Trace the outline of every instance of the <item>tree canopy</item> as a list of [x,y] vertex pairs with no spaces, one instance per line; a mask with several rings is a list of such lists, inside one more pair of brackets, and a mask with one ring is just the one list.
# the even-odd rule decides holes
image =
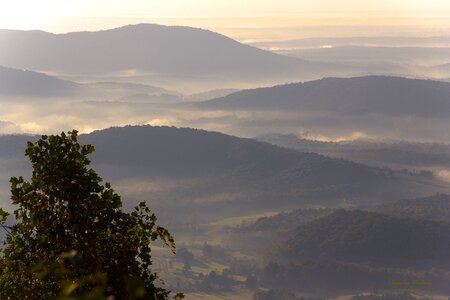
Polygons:
[[[0,209],[0,221],[4,229],[8,231],[6,244],[0,257],[0,299],[47,299],[51,298],[70,299],[167,299],[170,295],[170,291],[163,287],[156,273],[152,271],[151,243],[158,240],[175,252],[174,239],[166,229],[156,224],[157,219],[145,202],[140,203],[132,212],[125,212],[122,207],[121,197],[114,191],[109,183],[102,184],[102,180],[94,170],[88,167],[90,162],[87,156],[94,151],[93,145],[81,145],[77,140],[77,130],[59,135],[43,136],[35,143],[29,142],[25,153],[31,161],[33,169],[31,180],[27,181],[22,177],[11,177],[11,200],[18,208],[14,211],[15,225],[9,227],[5,223],[8,213]],[[177,293],[176,298],[183,296]]]

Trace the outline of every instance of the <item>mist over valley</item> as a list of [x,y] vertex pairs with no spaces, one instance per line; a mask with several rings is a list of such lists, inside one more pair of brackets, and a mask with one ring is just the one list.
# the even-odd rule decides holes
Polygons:
[[[257,21],[228,27],[221,33],[194,26],[175,26],[135,22],[131,25],[67,33],[55,33],[39,30],[0,29],[0,207],[10,212],[18,207],[10,202],[11,176],[22,176],[27,180],[36,173],[24,153],[28,142],[38,142],[42,136],[78,129],[80,144],[92,144],[96,150],[88,156],[91,168],[121,196],[125,212],[144,200],[158,219],[175,237],[177,252],[174,256],[157,242],[151,244],[153,264],[149,269],[160,274],[169,290],[184,292],[187,299],[345,299],[444,299],[450,295],[450,38],[440,27],[419,29],[385,18],[396,26],[376,29],[377,18],[369,18],[365,26],[351,18],[335,28],[324,18],[318,26],[311,18],[303,27],[268,23],[265,36]],[[18,219],[11,215],[0,231],[0,240],[7,242],[8,230]],[[246,34],[248,38],[234,39],[223,33],[233,31],[236,37]]]

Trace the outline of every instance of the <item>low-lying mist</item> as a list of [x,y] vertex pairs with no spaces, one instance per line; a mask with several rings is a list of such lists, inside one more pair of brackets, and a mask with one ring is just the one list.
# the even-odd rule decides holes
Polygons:
[[48,100],[38,99],[33,101],[17,100],[13,102],[3,100],[0,106],[0,134],[32,134],[55,133],[75,129],[85,133],[114,126],[135,125],[147,124],[157,126],[164,125],[182,127],[189,127],[221,132],[243,137],[252,137],[270,133],[292,133],[304,136],[308,139],[327,141],[341,141],[361,139],[398,140],[406,140],[424,142],[450,142],[450,121],[446,118],[410,115],[394,116],[385,114],[345,115],[328,110],[290,111],[283,109],[278,110],[254,109],[211,109],[199,108],[191,102],[161,103],[111,101],[98,101]]

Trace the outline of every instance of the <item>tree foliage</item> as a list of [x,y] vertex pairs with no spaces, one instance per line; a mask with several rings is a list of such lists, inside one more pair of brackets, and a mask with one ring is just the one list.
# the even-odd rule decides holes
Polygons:
[[14,212],[16,223],[13,227],[6,227],[5,223],[7,214],[0,209],[0,220],[4,228],[8,230],[8,237],[0,261],[0,299],[47,299],[57,297],[61,299],[77,299],[83,297],[87,299],[164,299],[169,297],[170,291],[162,287],[157,274],[152,272],[151,243],[159,239],[175,253],[174,239],[166,229],[156,224],[157,219],[143,201],[130,213],[123,211],[120,197],[111,187],[109,183],[102,184],[102,180],[93,169],[88,168],[90,161],[87,156],[94,151],[93,145],[80,145],[77,140],[77,130],[59,135],[44,136],[35,143],[28,142],[26,154],[31,161],[33,169],[31,180],[27,181],[22,177],[11,177],[12,202],[18,207]]

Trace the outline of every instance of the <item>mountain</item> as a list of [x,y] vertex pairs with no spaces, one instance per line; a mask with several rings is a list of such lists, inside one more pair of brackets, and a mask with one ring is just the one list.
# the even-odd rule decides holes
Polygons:
[[[239,138],[215,132],[185,128],[140,126],[118,128],[111,128],[80,137],[82,142],[94,144],[97,149],[92,158],[98,171],[114,181],[141,182],[143,187],[136,190],[129,190],[130,194],[144,196],[143,190],[148,186],[161,203],[174,209],[188,210],[195,209],[215,214],[219,206],[224,212],[237,213],[273,209],[289,209],[304,203],[360,203],[393,199],[410,198],[416,195],[428,195],[432,193],[448,191],[448,185],[435,181],[433,177],[408,174],[375,168],[339,159],[333,159],[312,153],[302,153],[249,139]],[[167,201],[167,199],[179,199],[174,202]]]
[[448,64],[444,64],[436,66],[435,65],[436,70],[442,71],[443,72],[450,73],[450,63],[446,63]]
[[275,179],[279,180],[281,184],[289,184],[284,177],[289,176],[292,181],[303,180],[297,183],[303,186],[313,186],[331,184],[350,184],[356,181],[372,182],[393,174],[384,175],[383,170],[339,159],[328,158],[314,153],[302,153],[249,139],[235,137],[215,132],[186,128],[139,126],[126,126],[97,131],[81,137],[82,141],[96,145],[97,150],[93,157],[98,164],[106,164],[141,169],[149,176],[205,176],[218,175],[223,176],[229,172],[236,174],[244,174],[260,180]]
[[[395,217],[373,212],[358,210],[339,209],[306,222],[295,222],[298,226],[289,232],[283,231],[285,222],[297,213],[280,214],[267,220],[272,220],[271,225],[281,224],[277,235],[263,229],[260,236],[256,235],[256,231],[249,231],[246,236],[242,235],[243,243],[252,244],[263,236],[264,243],[259,244],[260,249],[270,249],[264,254],[266,265],[259,274],[258,280],[272,289],[276,288],[304,293],[311,293],[331,296],[378,291],[398,291],[400,281],[406,282],[401,286],[408,287],[417,287],[416,282],[432,282],[432,284],[420,286],[427,292],[447,295],[450,291],[448,271],[450,260],[450,223],[415,218]],[[395,299],[387,295],[385,299]]]
[[266,217],[262,217],[258,219],[254,222],[250,224],[242,226],[238,228],[238,232],[267,232],[274,231],[280,234],[281,232],[286,233],[295,229],[300,225],[308,223],[315,219],[328,215],[335,211],[335,209],[327,208],[302,208],[289,212],[284,212],[277,214],[273,216]]
[[[168,214],[199,214],[204,218],[277,210],[289,210],[307,204],[335,206],[344,203],[350,205],[410,198],[417,195],[425,196],[439,192],[450,193],[448,185],[436,181],[433,177],[408,174],[375,168],[339,159],[328,158],[314,153],[302,153],[249,139],[239,138],[215,132],[186,128],[139,126],[128,126],[103,130],[80,136],[80,142],[93,144],[97,149],[91,157],[94,167],[104,179],[113,183],[129,205],[142,200],[151,200],[153,208]],[[27,175],[29,166],[23,154],[26,145],[12,147],[17,144],[12,137],[0,137],[0,163],[7,170],[0,184],[7,196],[8,178],[13,175]],[[24,137],[18,136],[17,140],[24,141]]]
[[10,97],[26,99],[41,98],[57,98],[58,101],[75,97],[83,99],[97,99],[101,100],[106,99],[111,100],[166,103],[172,101],[182,101],[181,94],[160,87],[148,85],[124,82],[102,82],[80,83],[62,79],[42,73],[28,70],[22,70],[4,67],[0,66],[0,96],[7,100]]
[[95,145],[97,150],[92,157],[96,164],[107,164],[125,168],[132,168],[138,171],[144,172],[146,176],[169,177],[193,177],[223,174],[238,169],[243,172],[247,171],[258,177],[263,176],[267,173],[283,170],[298,161],[299,155],[293,151],[254,141],[250,139],[242,139],[215,132],[186,128],[139,126],[125,126],[96,131],[90,134],[81,136],[81,140],[86,143],[91,143]]
[[[249,139],[239,138],[219,133],[187,128],[141,126],[127,126],[129,127],[107,129],[80,136],[81,143],[92,143],[97,148],[91,158],[94,167],[105,179],[117,185],[127,199],[131,202],[151,198],[153,207],[183,214],[194,211],[209,217],[220,215],[273,210],[288,210],[303,204],[319,204],[359,203],[409,198],[415,195],[427,195],[438,192],[448,192],[448,186],[437,182],[431,177],[399,173],[384,169],[379,169],[339,159],[328,158],[314,153],[302,153]],[[12,137],[0,137],[0,162],[6,165],[9,171],[4,178],[4,187],[8,186],[7,179],[12,175],[27,175],[26,169],[21,167],[14,170],[14,165],[28,166],[23,154],[25,143],[21,147],[14,142]],[[16,140],[23,141],[25,137],[17,136]]]
[[127,82],[91,82],[84,85],[96,91],[98,96],[104,97],[108,99],[121,99],[127,97],[132,97],[135,95],[143,95],[153,101],[155,100],[152,98],[157,98],[161,96],[174,97],[181,97],[181,94],[174,91],[168,90],[157,86]]
[[259,218],[255,221],[250,223],[246,222],[241,224],[235,228],[226,229],[226,234],[222,234],[222,241],[227,247],[236,251],[244,252],[250,255],[260,255],[267,250],[268,245],[284,242],[286,238],[299,226],[310,222],[315,219],[328,215],[336,210],[332,208],[302,208],[287,212],[282,212],[271,216],[267,216]]
[[205,79],[212,77],[224,79],[229,76],[239,78],[257,77],[261,78],[292,75],[298,72],[305,73],[317,70],[317,64],[305,62],[301,60],[276,54],[253,47],[244,45],[222,35],[206,30],[177,26],[166,26],[147,24],[138,24],[109,30],[94,32],[76,32],[64,34],[55,34],[39,31],[22,31],[0,30],[0,65],[44,71],[50,70],[55,73],[69,75],[101,75],[119,73],[128,77],[137,76],[148,73],[154,73],[160,76],[197,77]]
[[79,84],[70,81],[64,80],[41,73],[25,70],[19,70],[0,66],[0,96],[17,97],[67,97],[79,95],[85,92],[83,86]]
[[204,101],[212,99],[217,98],[223,97],[239,91],[240,90],[234,89],[218,89],[216,90],[206,91],[186,96],[186,99],[190,101]]
[[[323,50],[346,46],[364,46],[368,48],[373,47],[391,47],[391,52],[401,52],[395,49],[401,47],[409,48],[418,47],[427,47],[431,51],[435,50],[445,52],[439,49],[444,49],[450,45],[450,38],[447,36],[427,36],[423,37],[411,36],[354,36],[352,37],[319,37],[288,40],[278,40],[258,42],[250,43],[255,46],[266,49],[269,48],[275,48],[281,51],[288,49],[301,49],[310,50],[314,48]],[[392,45],[396,45],[396,47],[392,47]]]
[[345,78],[330,78],[302,83],[290,84],[238,92],[225,97],[204,102],[200,105],[207,108],[234,109],[270,109],[316,111],[333,111],[339,114],[358,116],[363,115],[378,114],[399,116],[408,115],[427,117],[446,117],[450,112],[450,83],[427,80],[410,79],[397,77],[373,76]]
[[[348,139],[354,136],[395,139],[407,139],[412,140],[450,142],[450,134],[448,130],[450,123],[448,116],[450,112],[450,83],[444,82],[381,76],[368,76],[351,78],[328,78],[320,80],[242,91],[223,97],[196,104],[198,108],[209,111],[240,112],[241,116],[234,125],[236,129],[255,132],[293,132],[301,130],[324,139]],[[252,119],[245,118],[251,112]]]
[[[259,248],[263,248],[275,242],[281,243],[299,227],[307,224],[336,212],[338,209],[328,208],[302,208],[288,212],[284,212],[270,216],[262,217],[251,223],[242,224],[235,229],[229,231],[225,241],[229,246],[242,251],[255,252]],[[443,194],[437,194],[433,196],[398,201],[380,204],[370,207],[371,212],[402,219],[417,220],[417,221],[424,220],[450,223],[450,196]],[[356,224],[354,225],[359,228],[362,225]]]
[[257,140],[296,150],[303,152],[315,152],[327,156],[351,160],[370,165],[379,166],[385,166],[393,168],[419,169],[450,168],[450,145],[439,143],[417,143],[402,141],[388,142],[364,140],[333,142],[327,142],[312,140],[301,138],[293,134],[267,134],[256,137]]
[[339,210],[334,213],[297,228],[289,239],[283,244],[278,247],[278,255],[284,259],[293,260],[299,260],[307,258],[325,258],[349,261],[366,261],[391,262],[401,263],[408,260],[418,263],[422,260],[433,259],[450,259],[450,224],[424,220],[401,219],[376,213],[354,210]]
[[398,201],[391,203],[382,204],[375,206],[372,210],[376,212],[400,218],[418,219],[429,220],[444,222],[450,222],[450,195],[442,194],[438,194],[433,196]]

